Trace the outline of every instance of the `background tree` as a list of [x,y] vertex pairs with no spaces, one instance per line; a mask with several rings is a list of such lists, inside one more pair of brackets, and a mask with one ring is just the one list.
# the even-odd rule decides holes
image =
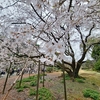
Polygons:
[[100,44],[98,44],[93,47],[92,56],[96,62],[94,64],[94,70],[99,71],[100,71]]
[[96,60],[96,61],[100,59],[100,44],[96,44],[98,45],[94,45],[92,53],[92,58],[93,56],[94,60]]

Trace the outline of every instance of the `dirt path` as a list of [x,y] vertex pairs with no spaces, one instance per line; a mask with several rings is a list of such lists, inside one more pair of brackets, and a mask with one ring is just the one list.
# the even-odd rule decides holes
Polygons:
[[[29,99],[28,98],[25,92],[21,92],[19,93],[14,89],[12,89],[9,94],[7,100],[31,100]],[[4,97],[7,92],[7,91],[10,87],[12,83],[13,83],[17,76],[11,76],[8,80],[6,87],[5,93],[3,95],[2,93],[3,87],[5,80],[5,78],[1,78],[0,81],[0,100],[3,100]],[[48,77],[50,79],[54,79],[62,74],[60,73],[62,72],[53,72],[55,73],[51,73],[47,74],[46,79]],[[24,74],[23,78],[28,77],[29,77],[29,74]],[[31,74],[31,76],[33,75],[35,74]]]
[[[18,76],[11,76],[8,80],[6,87],[5,92],[6,93],[2,94],[3,87],[5,80],[5,78],[1,78],[0,81],[0,100],[4,100],[3,99],[7,92],[10,87],[16,78]],[[20,93],[20,96],[19,93],[14,89],[12,89],[9,94],[7,100],[29,100],[25,98],[27,98],[24,92]],[[28,77],[30,75],[26,74],[25,73],[24,77]]]

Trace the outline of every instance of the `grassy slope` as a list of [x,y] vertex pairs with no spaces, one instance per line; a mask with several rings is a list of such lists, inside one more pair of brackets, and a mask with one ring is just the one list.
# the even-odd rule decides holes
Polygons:
[[[72,80],[66,80],[66,84],[67,90],[68,100],[92,100],[89,98],[84,98],[83,95],[82,91],[87,88],[89,88],[100,92],[100,73],[99,73],[92,71],[85,71],[81,70],[80,72],[80,76],[81,76],[85,78],[84,82],[86,83],[79,83],[75,81],[75,82],[70,81]],[[63,96],[63,82],[62,84],[60,79],[59,81],[55,81],[52,87],[49,88],[56,94],[56,95],[59,99],[57,100],[62,100]]]
[[[99,73],[92,71],[87,71],[81,70],[80,72],[80,76],[84,77],[85,78],[84,83],[80,83],[76,81],[74,82],[73,82],[70,80],[66,80],[67,93],[68,99],[69,100],[93,100],[89,98],[85,98],[83,95],[82,91],[87,88],[89,88],[100,92],[100,73]],[[62,77],[58,78],[59,75],[60,77],[61,73],[57,72],[59,73],[53,74],[55,73],[47,74],[47,76],[45,76],[46,80],[45,83],[45,87],[46,87],[51,90],[51,91],[54,95],[56,98],[56,100],[63,100],[64,96],[63,98],[64,95],[63,90],[63,86]],[[40,86],[42,86],[41,84]],[[27,90],[28,92],[28,89]]]

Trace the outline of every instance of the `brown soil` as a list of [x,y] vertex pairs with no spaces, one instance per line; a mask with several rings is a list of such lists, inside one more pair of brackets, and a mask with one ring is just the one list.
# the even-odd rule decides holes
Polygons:
[[[10,92],[6,100],[32,100],[34,99],[30,99],[27,94],[27,90],[22,92],[17,92],[16,89],[13,88]],[[9,89],[16,78],[18,76],[11,76],[8,80],[6,87],[5,92],[6,93],[2,94],[3,86],[4,86],[5,78],[0,78],[0,100],[4,100],[4,98],[6,95],[8,91],[8,89]],[[53,72],[55,73],[51,73],[47,74],[46,78],[54,80],[61,75],[61,72]],[[44,84],[47,86],[45,87],[50,87],[54,84],[49,82]],[[24,77],[29,77],[29,75],[28,74],[24,74]]]

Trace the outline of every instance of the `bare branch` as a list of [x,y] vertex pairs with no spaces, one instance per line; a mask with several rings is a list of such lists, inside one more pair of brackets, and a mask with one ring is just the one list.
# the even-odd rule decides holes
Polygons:
[[70,66],[73,65],[71,63],[64,61],[63,60],[64,64],[66,64]]
[[48,42],[48,40],[41,38],[43,37],[37,36],[36,36],[32,34],[32,35],[34,38],[38,38],[46,42]]
[[57,42],[56,38],[52,32],[51,33],[51,34],[54,40],[58,43],[58,40]]
[[32,27],[36,29],[37,28],[33,25],[29,23],[23,22],[14,22],[10,24],[28,24],[34,26]]
[[45,23],[46,23],[44,19],[40,16],[32,4],[30,4],[34,11],[41,20]]
[[78,62],[79,63],[81,63],[82,61],[82,64],[84,59],[87,52],[92,46],[96,44],[100,44],[100,41],[99,41],[95,43],[93,43],[90,45],[89,46],[83,53],[82,56]]
[[59,0],[59,6],[60,6],[67,0]]
[[69,7],[68,6],[68,11],[69,13],[71,6],[72,8],[72,0],[70,0]]
[[74,57],[74,52],[71,45],[69,41],[70,40],[70,36],[68,32],[68,37],[67,41],[70,49],[72,53],[69,54],[71,55],[69,56]]
[[89,36],[90,36],[92,31],[95,26],[95,25],[94,23],[90,30],[88,35],[86,36],[85,41],[86,43]]
[[2,41],[3,43],[3,39],[0,39],[0,41]]
[[86,45],[83,39],[82,32],[81,34],[80,27],[78,26],[76,26],[76,30],[79,32],[81,39],[83,46],[83,51],[85,51],[86,47]]
[[26,24],[26,22],[12,22],[14,23],[10,23],[13,24]]
[[5,7],[6,8],[4,8],[1,10],[6,9],[13,6],[20,1],[18,0],[17,1],[10,5]]
[[95,43],[93,43],[90,45],[89,46],[86,50],[88,51],[93,45],[100,44],[100,41],[99,41]]
[[21,57],[28,58],[32,58],[30,59],[34,58],[38,58],[42,56],[43,56],[43,54],[35,56],[29,56],[26,54],[18,54],[17,52],[13,52],[8,46],[7,48],[8,50],[13,53],[13,55],[17,56],[15,57],[23,58]]

